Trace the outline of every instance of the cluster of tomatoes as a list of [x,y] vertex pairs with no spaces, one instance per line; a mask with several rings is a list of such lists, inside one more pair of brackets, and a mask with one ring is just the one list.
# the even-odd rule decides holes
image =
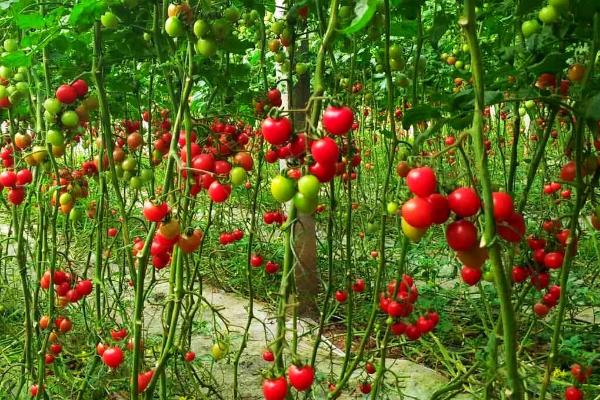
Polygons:
[[[300,212],[309,214],[315,211],[318,205],[318,194],[320,190],[320,184],[330,181],[338,172],[340,165],[343,174],[346,163],[339,162],[340,150],[335,140],[329,135],[309,143],[305,134],[293,135],[293,129],[292,122],[286,117],[268,117],[262,120],[261,131],[264,139],[274,147],[265,154],[265,159],[269,162],[273,162],[279,159],[295,158],[302,163],[307,149],[310,144],[310,154],[313,161],[308,168],[309,173],[303,175],[299,168],[293,168],[288,171],[288,176],[280,175],[273,178],[270,185],[272,195],[278,201],[283,203],[291,200]],[[351,129],[354,122],[354,116],[352,110],[346,107],[329,106],[325,111],[322,118],[322,124],[325,131],[334,137],[344,135]],[[352,159],[352,167],[360,164],[360,155]]]
[[[207,138],[204,146],[199,145],[196,141],[196,132],[191,133],[190,153],[191,159],[191,171],[185,167],[188,158],[185,134],[181,134],[179,139],[180,157],[182,163],[181,172],[183,177],[193,176],[194,182],[190,189],[190,194],[196,196],[202,189],[206,189],[211,200],[216,203],[222,203],[229,198],[232,188],[231,184],[236,185],[244,184],[249,187],[247,180],[247,172],[252,170],[254,163],[251,154],[244,150],[252,134],[252,128],[242,123],[237,124],[219,120],[214,120],[210,126],[211,135]],[[232,158],[231,162],[227,160],[228,156]]]
[[275,210],[277,211],[269,211],[264,213],[263,216],[263,222],[268,225],[275,224],[281,225],[287,220],[287,216],[282,212],[279,210]]
[[[285,376],[271,377],[264,380],[262,385],[262,389],[265,400],[285,400],[288,394],[288,384],[297,391],[301,392],[309,390],[314,382],[315,374],[314,368],[309,365],[293,364],[289,366],[287,373],[287,381]],[[267,361],[273,361],[274,359],[272,352],[268,351],[268,352],[263,353],[263,358]]]
[[236,242],[240,240],[244,237],[244,232],[240,229],[236,229],[231,232],[222,232],[219,237],[219,241],[220,245],[227,245]]
[[399,286],[395,280],[390,281],[387,286],[387,292],[380,294],[379,306],[380,310],[389,316],[387,323],[389,324],[391,333],[397,336],[404,335],[409,340],[413,341],[430,332],[436,327],[439,321],[439,316],[437,312],[431,311],[424,315],[418,317],[415,322],[406,324],[400,319],[410,317],[414,310],[414,305],[418,299],[418,291],[413,279],[411,276],[404,274]]
[[87,197],[89,193],[88,186],[88,182],[82,169],[70,171],[66,168],[62,168],[58,170],[58,179],[53,180],[53,185],[60,187],[52,193],[50,200],[52,206],[59,205],[59,211],[65,215],[68,215],[73,220],[79,219],[79,211],[75,210],[75,202],[79,199]]
[[582,400],[584,396],[582,391],[579,386],[586,383],[588,379],[591,375],[592,371],[590,367],[584,367],[576,363],[571,366],[570,371],[572,376],[576,383],[575,386],[570,386],[566,388],[564,394],[566,400]]
[[276,88],[273,88],[268,91],[266,96],[254,101],[255,111],[256,116],[264,116],[267,111],[274,107],[280,107],[282,104],[282,99],[280,90]]
[[0,192],[5,188],[8,188],[7,199],[12,205],[18,205],[23,202],[25,195],[25,186],[32,182],[32,174],[30,170],[24,167],[16,172],[12,169],[8,169],[0,173]]
[[278,272],[280,268],[279,264],[275,262],[270,260],[264,263],[264,259],[261,255],[255,253],[251,255],[250,261],[250,265],[255,268],[260,268],[264,264],[265,268],[265,272],[268,274],[274,274]]
[[[61,344],[59,342],[59,338],[58,333],[63,334],[69,332],[72,328],[72,323],[67,317],[60,316],[55,319],[54,323],[55,329],[49,334],[49,338],[48,352],[45,354],[44,359],[45,364],[52,364],[57,356],[61,353],[63,349]],[[38,325],[41,330],[47,330],[50,324],[50,319],[46,314],[40,318]]]
[[49,289],[50,287],[51,279],[54,286],[54,289],[58,297],[57,301],[59,305],[64,307],[69,303],[75,303],[92,292],[93,286],[92,281],[87,279],[76,282],[70,274],[61,270],[56,270],[52,276],[49,270],[47,270],[40,279],[40,287],[43,289]]
[[[148,221],[153,222],[160,223],[157,233],[154,236],[151,244],[150,251],[154,268],[159,269],[165,268],[170,262],[172,253],[176,244],[182,252],[189,254],[198,249],[203,239],[203,232],[199,229],[195,229],[189,228],[185,233],[181,233],[179,221],[171,216],[169,207],[166,202],[153,202],[148,200],[144,202],[143,215]],[[140,255],[144,247],[144,241],[139,237],[134,239],[132,250],[132,254],[136,256]]]
[[[402,208],[402,228],[405,235],[413,241],[418,241],[432,224],[444,224],[448,219],[452,211],[457,218],[446,227],[446,239],[449,247],[457,252],[457,257],[464,265],[461,270],[463,281],[469,285],[475,285],[481,279],[482,273],[481,268],[487,258],[487,250],[478,246],[478,231],[476,225],[469,219],[477,215],[481,207],[481,201],[475,189],[468,187],[459,187],[446,196],[436,193],[437,182],[435,172],[429,167],[412,168],[406,175],[407,186],[414,197],[405,202]],[[515,211],[512,198],[508,193],[495,191],[492,195],[493,207],[493,215],[496,222],[498,235],[506,241],[515,243],[520,241],[525,232],[525,225],[523,216]]]

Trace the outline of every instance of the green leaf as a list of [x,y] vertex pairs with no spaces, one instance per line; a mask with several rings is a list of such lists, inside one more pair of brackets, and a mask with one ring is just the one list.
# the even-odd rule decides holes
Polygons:
[[408,20],[402,20],[397,23],[394,23],[391,27],[391,36],[403,37],[407,37],[414,38],[417,33],[417,25],[416,21]]
[[354,9],[355,17],[352,21],[349,26],[342,30],[343,34],[349,35],[353,34],[361,30],[366,27],[375,14],[377,7],[377,0],[359,0],[356,4]]
[[408,110],[404,113],[403,122],[403,128],[408,129],[412,125],[418,122],[440,117],[440,113],[439,110],[428,105],[420,105]]
[[106,5],[104,1],[90,0],[84,0],[72,8],[73,10],[69,18],[69,23],[73,26],[84,27],[88,27],[92,25],[102,14],[106,8]]
[[516,14],[520,16],[529,13],[542,7],[544,0],[519,0]]
[[246,54],[246,50],[255,47],[253,43],[249,41],[243,41],[234,36],[231,36],[221,44],[222,49],[227,51],[231,53],[243,55]]
[[19,28],[23,30],[34,29],[40,29],[44,27],[45,21],[42,15],[37,13],[32,14],[18,14],[14,16],[14,20],[16,24]]
[[536,75],[543,73],[557,73],[563,70],[566,66],[566,58],[564,54],[558,52],[554,52],[548,54],[543,60],[537,63],[530,66],[529,69],[530,72]]
[[444,13],[440,14],[437,14],[433,20],[433,25],[429,32],[430,41],[434,49],[438,47],[438,42],[448,29],[452,20],[450,16]]
[[588,100],[585,109],[585,119],[593,123],[597,123],[597,121],[600,121],[600,93],[594,96]]
[[0,58],[0,64],[4,65],[8,67],[16,68],[22,66],[27,67],[31,65],[31,57],[21,50],[7,54]]

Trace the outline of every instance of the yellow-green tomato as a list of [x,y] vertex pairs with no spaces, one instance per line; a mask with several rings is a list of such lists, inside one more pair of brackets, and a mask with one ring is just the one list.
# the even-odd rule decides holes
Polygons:
[[393,201],[391,201],[387,203],[387,211],[388,215],[394,215],[397,211],[399,206],[397,202]]
[[223,358],[227,353],[228,351],[228,347],[226,343],[219,341],[221,342],[218,342],[214,343],[211,349],[211,354],[215,360],[219,360]]
[[406,237],[413,242],[418,242],[424,236],[427,231],[427,229],[422,229],[416,228],[407,223],[403,217],[401,220],[401,227],[403,232]]
[[243,184],[246,180],[247,174],[244,168],[240,167],[235,167],[231,169],[230,174],[230,179],[232,184],[235,185],[239,185]]
[[282,202],[286,202],[292,199],[295,193],[296,193],[295,182],[291,179],[281,175],[278,175],[271,180],[270,188],[273,196],[277,201]]

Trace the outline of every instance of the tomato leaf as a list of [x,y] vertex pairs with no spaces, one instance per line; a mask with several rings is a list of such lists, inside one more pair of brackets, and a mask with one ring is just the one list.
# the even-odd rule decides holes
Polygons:
[[377,7],[377,0],[359,0],[356,4],[354,9],[355,17],[352,21],[350,25],[341,31],[347,35],[351,35],[365,28],[375,14]]
[[241,54],[241,55],[245,54],[247,49],[254,47],[253,43],[249,41],[243,41],[234,36],[232,36],[222,43],[222,49],[223,49],[231,53],[237,54]]
[[439,110],[428,105],[419,105],[411,109],[405,111],[402,124],[404,129],[408,129],[412,125],[418,122],[423,121],[429,120],[433,118],[439,118],[440,114]]
[[537,63],[530,66],[529,71],[534,74],[538,75],[542,73],[557,73],[563,70],[566,66],[566,59],[563,53],[556,52],[552,52],[547,55],[543,60]]
[[0,64],[8,67],[17,68],[21,66],[31,66],[31,56],[20,50],[11,53],[8,53],[0,58]]
[[519,0],[516,14],[520,16],[527,14],[537,9],[541,8],[544,2],[543,0]]
[[585,113],[584,115],[586,120],[591,122],[592,124],[596,124],[600,119],[600,94],[596,94],[596,95],[590,98],[585,106]]
[[433,48],[436,49],[439,41],[444,34],[445,34],[449,27],[452,20],[450,16],[444,13],[440,13],[442,14],[437,14],[433,20],[433,25],[429,32],[429,37]]
[[393,36],[414,38],[417,33],[417,25],[416,21],[406,20],[402,20],[393,24],[391,28],[391,35]]
[[69,23],[73,26],[84,27],[88,27],[92,25],[95,20],[99,19],[102,14],[106,8],[106,5],[104,1],[90,0],[84,0],[74,6],[69,18]]
[[31,14],[16,14],[14,17],[15,22],[19,28],[23,30],[34,29],[40,29],[44,27],[45,21],[42,15],[38,13]]

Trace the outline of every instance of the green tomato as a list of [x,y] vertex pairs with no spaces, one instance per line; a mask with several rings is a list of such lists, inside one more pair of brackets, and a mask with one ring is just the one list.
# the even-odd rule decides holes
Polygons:
[[43,116],[45,121],[50,122],[54,122],[56,118],[56,114],[52,114],[45,110]]
[[518,111],[520,116],[523,117],[527,114],[527,112],[526,108],[522,107],[520,107]]
[[286,58],[285,53],[281,52],[279,52],[275,54],[274,59],[276,63],[281,64],[286,60]]
[[469,52],[469,45],[466,43],[462,45],[462,51],[466,53]]
[[291,67],[290,61],[289,60],[285,60],[281,65],[281,72],[283,73],[287,73],[290,71]]
[[368,222],[366,228],[367,233],[371,233],[370,234],[374,233],[378,230],[378,226],[376,223]]
[[276,35],[280,35],[283,31],[285,27],[285,23],[282,21],[276,21],[274,22],[273,22],[270,28],[271,32],[275,34]]
[[212,32],[216,40],[223,40],[227,38],[230,34],[233,28],[230,22],[223,18],[221,18],[214,21],[212,25]]
[[5,86],[1,85],[0,86],[0,99],[7,97],[9,95],[8,91]]
[[125,171],[130,172],[135,171],[135,170],[137,166],[137,162],[135,158],[131,156],[128,156],[122,163],[122,169]]
[[455,68],[461,70],[459,69],[463,69],[464,65],[463,61],[459,60],[457,60],[455,64]]
[[125,182],[129,182],[132,178],[135,171],[124,171],[122,177],[122,178]]
[[541,27],[537,19],[534,19],[523,22],[521,29],[522,32],[524,37],[527,38],[540,31]]
[[389,64],[392,71],[397,71],[402,70],[405,66],[405,64],[403,60],[401,59],[396,59],[390,58]]
[[525,107],[528,109],[532,109],[535,108],[535,101],[533,100],[527,100],[525,103]]
[[61,116],[61,123],[65,126],[71,128],[72,128],[76,127],[79,123],[79,118],[78,114],[74,111],[65,111]]
[[25,76],[22,73],[18,72],[14,75],[13,79],[18,82],[21,82],[25,80]]
[[3,44],[5,51],[11,53],[17,50],[18,48],[18,43],[16,39],[9,38],[5,40]]
[[152,170],[147,168],[141,170],[140,176],[144,183],[145,182],[150,182],[152,179],[154,175]]
[[489,282],[494,282],[494,276],[493,272],[490,267],[489,269],[486,269],[483,273],[483,277],[484,281]]
[[119,21],[115,14],[109,11],[107,11],[102,15],[100,19],[103,26],[108,29],[115,29],[118,27]]
[[124,169],[123,171],[122,165],[117,164],[116,166],[115,164],[115,171],[118,178],[122,178],[124,174]]
[[69,220],[73,222],[76,222],[80,220],[82,216],[83,213],[82,213],[81,209],[77,208],[72,208],[69,214]]
[[138,176],[132,176],[129,182],[129,185],[131,189],[136,190],[140,190],[143,186],[143,180]]
[[29,87],[28,83],[24,82],[17,82],[15,86],[17,91],[24,95],[28,94],[29,92]]
[[61,104],[59,100],[55,98],[49,98],[44,101],[43,105],[46,111],[51,114],[56,114],[60,111],[61,107]]
[[226,19],[233,23],[237,22],[240,18],[240,11],[234,6],[232,6],[224,10],[223,15]]
[[391,45],[389,49],[389,56],[391,59],[400,60],[402,59],[402,51],[399,45]]
[[239,185],[243,184],[246,180],[247,174],[245,169],[241,167],[235,167],[231,169],[230,174],[230,179],[232,184],[235,185]]
[[408,77],[404,74],[401,73],[397,75],[396,82],[399,87],[405,88],[409,86],[410,85],[410,81]]
[[313,175],[308,174],[301,177],[298,181],[298,192],[302,194],[307,197],[316,199],[320,190],[321,185],[317,177]]
[[400,161],[406,161],[408,158],[410,154],[410,151],[405,147],[401,147],[398,151],[398,156]]
[[296,193],[295,182],[291,179],[281,175],[278,175],[271,180],[270,189],[273,196],[276,200],[283,203],[291,200],[295,193]]
[[397,212],[399,207],[398,203],[394,201],[391,201],[387,203],[387,207],[386,205],[388,215],[393,215]]
[[144,32],[143,37],[144,41],[148,42],[151,41],[152,36],[148,32]]
[[346,5],[340,7],[338,13],[340,19],[345,20],[349,19],[353,17],[354,13],[353,7]]
[[178,37],[183,35],[185,31],[184,25],[183,24],[179,18],[175,16],[171,17],[169,17],[165,22],[165,31],[169,36],[174,37]]
[[559,17],[559,13],[556,8],[550,5],[544,7],[539,11],[538,18],[545,24],[552,24],[558,21]]
[[298,75],[302,75],[306,73],[308,69],[308,68],[307,64],[303,63],[297,63],[295,69],[295,70]]
[[318,201],[316,197],[312,198],[303,194],[299,192],[294,195],[293,199],[293,203],[300,212],[305,214],[309,214],[313,213],[317,206]]
[[207,21],[199,19],[195,21],[193,28],[194,33],[197,38],[201,38],[205,37],[209,35],[211,31],[210,25]]
[[208,58],[212,57],[216,54],[217,50],[217,46],[214,40],[210,39],[199,39],[196,44],[196,48],[197,52],[203,56]]
[[0,66],[0,77],[7,80],[13,77],[13,71],[8,67],[4,66]]
[[47,131],[46,138],[46,142],[49,143],[54,146],[62,146],[64,143],[64,136],[62,132],[57,130],[51,129]]
[[568,10],[569,6],[569,0],[549,0],[548,2],[549,6],[555,7],[556,9],[560,11],[564,11]]

